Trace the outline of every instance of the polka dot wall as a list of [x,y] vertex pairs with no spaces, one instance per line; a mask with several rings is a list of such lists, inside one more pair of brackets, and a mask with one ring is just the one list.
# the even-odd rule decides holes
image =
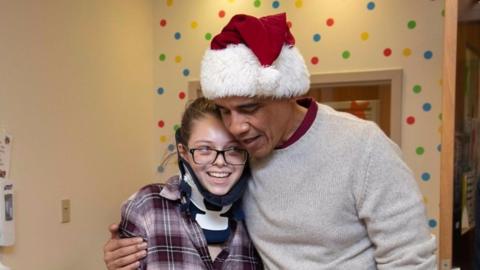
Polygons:
[[337,72],[394,69],[402,69],[403,75],[402,90],[402,135],[401,148],[405,159],[419,184],[427,210],[428,225],[436,235],[439,225],[439,192],[441,105],[441,77],[444,1],[438,0],[421,1],[411,0],[400,1],[356,0],[332,1],[302,0],[284,1],[246,0],[205,0],[200,2],[192,1],[164,0],[155,2],[155,53],[154,57],[155,85],[155,110],[157,146],[158,180],[163,182],[167,176],[177,172],[175,158],[165,161],[175,151],[174,132],[180,125],[180,116],[189,98],[189,82],[198,81],[200,61],[211,40],[235,13],[245,13],[257,16],[286,12],[290,28],[296,39],[296,45],[302,53],[311,74]]

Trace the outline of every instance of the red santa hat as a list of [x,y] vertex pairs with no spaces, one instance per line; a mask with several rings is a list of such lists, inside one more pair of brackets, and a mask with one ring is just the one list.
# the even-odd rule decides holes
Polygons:
[[242,96],[251,97],[255,96],[280,98],[300,96],[308,91],[310,83],[308,71],[303,58],[294,45],[295,41],[288,27],[285,13],[258,18],[247,15],[235,15],[219,34],[215,36],[211,43],[211,47],[206,51],[201,64],[201,87],[204,96],[211,99],[233,96]]

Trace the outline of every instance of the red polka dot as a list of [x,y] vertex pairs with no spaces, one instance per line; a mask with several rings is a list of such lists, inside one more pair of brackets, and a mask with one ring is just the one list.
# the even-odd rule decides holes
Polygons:
[[415,123],[415,118],[412,116],[408,116],[406,120],[407,124],[411,125]]
[[220,18],[224,18],[225,16],[225,11],[224,10],[220,10],[218,13],[218,15]]
[[326,22],[326,25],[330,27],[333,26],[334,22],[334,19],[332,18],[328,18]]
[[160,22],[160,26],[162,27],[166,26],[167,22],[165,19],[161,19]]
[[314,65],[318,64],[319,59],[317,59],[319,58],[315,56],[311,58],[311,63]]
[[292,27],[292,22],[291,21],[287,21],[287,25],[289,29],[290,28]]
[[179,96],[180,99],[184,99],[186,96],[186,94],[182,91],[181,91],[178,96]]
[[163,120],[161,120],[158,122],[158,126],[161,128],[163,128],[165,124]]
[[384,56],[388,57],[392,54],[392,50],[389,48],[385,48],[383,52]]

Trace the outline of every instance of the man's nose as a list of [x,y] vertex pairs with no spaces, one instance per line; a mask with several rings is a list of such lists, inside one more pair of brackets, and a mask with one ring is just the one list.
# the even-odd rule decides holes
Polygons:
[[244,116],[240,114],[236,113],[232,113],[230,117],[230,122],[227,128],[228,128],[231,133],[237,137],[249,131],[250,126],[248,122]]

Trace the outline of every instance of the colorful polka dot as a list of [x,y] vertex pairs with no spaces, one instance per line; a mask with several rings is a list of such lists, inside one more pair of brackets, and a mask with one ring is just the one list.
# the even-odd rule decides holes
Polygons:
[[165,90],[163,87],[159,87],[157,90],[157,94],[160,95],[164,94]]
[[276,9],[280,7],[280,2],[278,1],[273,1],[272,4],[272,8]]
[[361,40],[365,41],[369,39],[369,33],[367,32],[362,32],[360,36]]
[[402,52],[402,54],[406,57],[410,56],[412,54],[412,50],[409,48],[404,48]]
[[163,120],[159,120],[161,121],[158,121],[158,127],[163,128],[165,124]]
[[224,10],[220,10],[218,13],[218,15],[220,18],[224,18],[225,16],[225,11]]
[[182,73],[185,77],[188,76],[189,76],[190,72],[191,71],[187,68],[183,70]]
[[168,7],[169,5],[169,7],[173,5],[173,0],[167,0],[166,3]]
[[387,49],[384,49],[383,53],[385,57],[389,57],[392,53],[392,50],[389,48],[385,48]]
[[429,51],[425,51],[424,54],[424,58],[428,60],[432,58],[433,57],[433,53],[432,52],[428,50]]
[[181,33],[180,32],[176,32],[174,35],[174,38],[177,40],[181,39]]
[[351,53],[347,50],[346,50],[342,52],[342,58],[345,59],[349,59],[351,55]]
[[166,55],[162,53],[162,54],[159,55],[159,60],[161,61],[165,61],[166,57]]
[[414,29],[416,26],[416,21],[412,20],[408,21],[407,25],[408,29]]
[[422,89],[421,85],[414,85],[413,90],[414,93],[417,94],[421,92],[422,90]]
[[212,38],[212,34],[210,33],[206,33],[205,35],[205,39],[208,41]]
[[175,146],[173,144],[169,144],[168,147],[168,151],[173,152],[175,150]]
[[179,95],[179,99],[183,100],[186,96],[185,92],[181,91],[180,93],[179,91],[178,97]]
[[427,204],[428,202],[428,198],[425,196],[423,196],[423,200],[424,204]]
[[429,103],[424,103],[422,107],[422,109],[426,112],[430,111],[432,107],[433,106]]
[[301,8],[303,5],[303,1],[301,0],[296,0],[295,3],[295,7],[297,8]]
[[437,221],[434,219],[430,219],[428,222],[429,227],[431,228],[435,228],[437,225]]
[[161,165],[157,167],[157,172],[159,173],[163,173],[164,171],[164,167]]
[[257,8],[261,6],[261,1],[259,0],[255,0],[253,4],[255,5],[253,6]]
[[321,37],[320,34],[317,33],[313,35],[313,41],[317,42],[320,41]]
[[416,154],[419,155],[423,155],[425,151],[425,149],[424,148],[420,146],[421,147],[417,147],[416,150]]
[[427,172],[423,172],[425,173],[422,173],[421,177],[423,181],[429,181],[431,177],[429,173]]
[[442,149],[441,144],[438,144],[436,148],[438,152],[441,152],[441,147]]
[[160,142],[165,143],[167,141],[167,137],[165,135],[161,135],[163,136],[160,136]]
[[439,113],[438,118],[440,120],[442,120],[442,115],[443,117],[442,113]]
[[408,118],[407,116],[406,122],[407,124],[412,125],[415,123],[415,117],[413,116],[409,116]]
[[194,21],[191,22],[191,27],[192,29],[196,29],[198,26],[198,22]]
[[442,17],[446,16],[445,15],[445,11],[446,10],[442,9],[441,14]]
[[173,126],[173,130],[176,131],[180,128],[180,125],[176,124]]
[[314,65],[318,64],[319,59],[317,59],[319,58],[315,56],[313,57],[312,57],[310,62]]
[[367,9],[369,10],[373,10],[375,7],[375,3],[373,2],[369,2],[367,5]]
[[178,63],[180,63],[182,61],[182,57],[180,56],[176,56],[175,58],[175,62]]
[[332,18],[328,18],[326,21],[326,25],[330,27],[334,25],[334,19]]
[[236,1],[234,0],[228,0],[229,3],[234,3]]
[[164,19],[161,19],[160,21],[160,25],[161,27],[165,27],[167,23],[168,22]]

